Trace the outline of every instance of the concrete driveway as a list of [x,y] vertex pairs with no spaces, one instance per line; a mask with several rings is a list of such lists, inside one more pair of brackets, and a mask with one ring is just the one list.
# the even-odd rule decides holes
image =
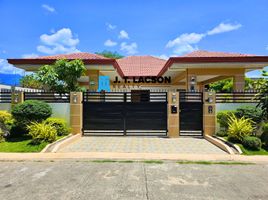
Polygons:
[[7,200],[26,200],[30,199],[47,200],[67,200],[75,199],[86,200],[91,199],[98,200],[109,199],[113,200],[118,199],[123,200],[127,199],[134,200],[171,200],[175,199],[190,200],[235,200],[243,200],[247,199],[268,200],[268,178],[267,173],[268,169],[268,165],[209,165],[187,164],[179,164],[172,162],[167,162],[163,164],[148,164],[140,162],[130,163],[99,163],[83,160],[85,161],[78,161],[34,162],[0,162],[0,199]]
[[206,140],[201,138],[192,138],[188,137],[172,138],[144,137],[94,137],[84,136],[60,150],[59,152],[109,152],[132,153],[142,153],[177,154],[227,154],[217,147]]

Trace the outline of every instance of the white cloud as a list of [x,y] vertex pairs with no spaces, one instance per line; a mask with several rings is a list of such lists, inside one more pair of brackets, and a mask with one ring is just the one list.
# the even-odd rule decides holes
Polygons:
[[166,54],[163,54],[159,55],[153,55],[154,57],[166,60],[168,60],[169,56],[166,55]]
[[181,55],[187,53],[197,50],[198,50],[198,46],[197,45],[200,41],[206,37],[211,35],[218,34],[235,30],[239,29],[242,25],[240,24],[232,24],[220,23],[219,25],[210,30],[205,33],[186,33],[182,34],[173,40],[168,41],[167,45],[166,43],[166,48],[173,48],[173,53]]
[[23,74],[24,72],[24,70],[20,69],[19,69],[8,63],[6,59],[0,59],[0,73],[9,74]]
[[109,23],[106,23],[107,28],[108,30],[112,30],[116,28],[116,25],[113,25]]
[[127,42],[123,42],[122,44],[121,42],[121,46],[120,50],[124,51],[128,54],[134,54],[138,52],[137,50],[138,46],[135,42],[134,42],[130,44],[125,43]]
[[56,11],[55,8],[49,5],[45,4],[44,5],[43,3],[42,8],[52,13],[54,13]]
[[191,45],[196,44],[199,42],[206,36],[205,34],[191,33],[190,34],[186,33],[184,34],[183,34],[173,40],[171,40],[167,43],[166,48],[173,48],[173,53],[181,55],[182,54],[190,52],[198,49],[198,47],[194,46]]
[[23,53],[22,58],[34,58],[38,57],[38,55],[34,53],[30,53],[32,54],[24,54]]
[[121,39],[129,39],[129,35],[128,34],[125,30],[121,30],[118,37]]
[[236,30],[242,27],[242,25],[240,24],[223,23],[222,23],[220,23],[220,24],[207,32],[207,35],[211,35],[218,34],[226,32],[228,32]]
[[74,38],[72,32],[69,28],[63,28],[52,34],[51,35],[45,34],[41,35],[40,38],[42,45],[37,46],[37,50],[40,52],[48,54],[64,53],[68,53],[79,52],[79,51],[76,47],[77,44],[78,46],[79,40],[78,38]]
[[113,41],[109,39],[105,41],[104,44],[104,45],[108,47],[112,47],[117,45],[117,42]]

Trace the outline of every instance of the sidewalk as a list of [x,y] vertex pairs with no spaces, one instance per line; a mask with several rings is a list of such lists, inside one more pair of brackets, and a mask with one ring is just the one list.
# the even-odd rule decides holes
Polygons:
[[79,160],[80,159],[103,159],[136,160],[170,160],[175,161],[179,160],[196,161],[232,161],[241,162],[264,163],[268,163],[268,156],[247,156],[241,155],[219,154],[215,154],[211,155],[207,154],[167,154],[145,153],[126,153],[104,152],[74,152],[70,153],[0,153],[0,161],[31,161],[35,160],[37,161],[42,160],[47,161],[67,159]]

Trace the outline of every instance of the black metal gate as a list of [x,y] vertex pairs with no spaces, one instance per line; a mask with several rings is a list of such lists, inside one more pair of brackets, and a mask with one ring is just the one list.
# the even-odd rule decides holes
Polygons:
[[158,136],[167,136],[167,93],[163,92],[159,93],[146,91],[139,92],[135,91],[136,92],[111,92],[107,93],[89,92],[83,92],[83,135],[135,135]]
[[203,93],[199,92],[180,92],[180,106],[179,104],[180,110],[180,135],[183,136],[202,136],[203,134]]

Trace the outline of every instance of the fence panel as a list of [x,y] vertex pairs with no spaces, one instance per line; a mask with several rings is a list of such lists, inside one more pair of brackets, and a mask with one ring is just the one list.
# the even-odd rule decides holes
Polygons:
[[40,100],[44,101],[48,103],[69,103],[70,101],[70,94],[68,93],[64,93],[46,92],[24,92],[24,100]]

